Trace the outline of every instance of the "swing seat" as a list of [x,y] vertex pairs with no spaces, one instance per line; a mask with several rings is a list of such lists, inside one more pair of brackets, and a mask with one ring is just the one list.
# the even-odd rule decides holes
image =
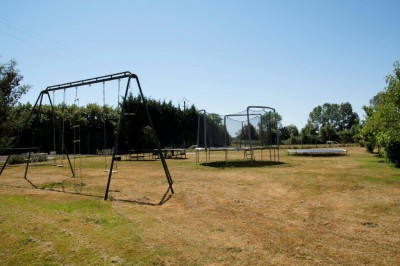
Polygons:
[[[113,170],[112,173],[118,173],[118,171],[117,170]],[[109,172],[107,173],[111,172],[108,170],[104,170],[104,172]]]

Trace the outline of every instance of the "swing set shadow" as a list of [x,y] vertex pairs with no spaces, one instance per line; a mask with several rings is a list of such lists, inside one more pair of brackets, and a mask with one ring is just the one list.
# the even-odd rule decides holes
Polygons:
[[[119,198],[118,196],[112,196],[110,201],[127,203],[148,206],[160,206],[164,204],[169,201],[173,196],[169,193],[170,189],[168,187],[167,189],[159,201],[150,199],[146,197],[142,199],[144,200],[130,198],[129,196],[117,190],[109,190],[109,192],[113,192],[117,194],[120,193],[128,199]],[[103,199],[103,196],[88,193],[84,193],[75,191],[71,191],[65,190],[65,187],[61,183],[63,182],[55,182],[50,185],[45,187],[36,185],[28,179],[24,179],[31,185],[31,189],[41,190],[51,192],[61,193],[65,194],[82,196],[87,197],[94,198]],[[2,186],[17,188],[22,189],[28,189],[24,186],[6,184],[2,184]],[[62,189],[55,188],[53,187],[60,184]]]
[[[127,96],[131,81],[133,78],[135,80],[144,106],[146,117],[151,128],[154,142],[158,144],[157,148],[168,184],[168,187],[166,192],[159,203],[155,203],[143,202],[131,199],[125,200],[119,200],[120,201],[136,203],[146,205],[160,205],[168,201],[171,195],[168,196],[169,192],[174,195],[173,181],[159,142],[154,127],[148,108],[147,101],[144,95],[139,81],[138,76],[128,71],[119,73],[103,76],[56,85],[50,86],[40,92],[38,97],[29,115],[25,121],[21,132],[17,137],[15,143],[9,153],[0,171],[0,175],[2,174],[10,158],[19,147],[20,140],[23,132],[33,117],[34,111],[37,110],[36,118],[33,123],[32,137],[25,169],[24,179],[31,184],[33,188],[40,189],[32,183],[27,177],[28,170],[30,165],[33,147],[36,133],[40,118],[42,106],[43,98],[47,97],[51,107],[53,119],[55,122],[55,109],[49,93],[61,90],[65,90],[73,88],[77,89],[83,86],[89,86],[98,83],[103,83],[103,101],[104,99],[104,84],[109,81],[127,79],[126,87],[121,105],[120,118],[117,127],[114,145],[112,155],[105,192],[103,199],[107,200],[109,196],[110,186],[117,154],[119,137],[124,120]],[[65,152],[65,153],[72,176],[66,179],[76,178],[76,173],[71,161],[69,154],[63,141],[62,148]],[[74,194],[85,195],[85,194],[76,193],[59,190],[51,190],[55,191]],[[75,140],[75,136],[73,141],[80,144],[80,140]],[[87,195],[85,196],[100,197],[95,195]],[[79,100],[76,95],[75,101]],[[113,198],[113,200],[118,200],[118,199]]]

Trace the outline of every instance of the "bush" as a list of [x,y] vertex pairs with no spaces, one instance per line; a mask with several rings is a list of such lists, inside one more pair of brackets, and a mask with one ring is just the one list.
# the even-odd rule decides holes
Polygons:
[[[381,147],[380,146],[384,148],[382,153],[390,163],[394,164],[396,167],[400,167],[400,139],[397,133],[390,132],[386,132],[384,133],[379,133],[377,136],[378,147]],[[379,153],[381,152],[380,150]]]
[[39,154],[41,155],[36,155],[38,156],[37,159],[38,162],[43,162],[47,161],[47,155],[43,154]]
[[[8,163],[8,164],[12,165],[13,164],[21,164],[26,162],[25,158],[27,157],[23,155],[12,155],[9,160]],[[40,155],[35,155],[37,156],[35,162],[43,162],[47,161],[47,155],[43,154],[38,154]],[[31,157],[31,162],[33,162],[32,158]]]
[[392,163],[397,167],[400,167],[400,141],[398,140],[394,140],[396,141],[390,141],[385,148],[385,154],[388,160]]
[[373,143],[368,142],[364,144],[366,145],[365,146],[368,152],[373,153],[373,152],[375,148],[375,144]]
[[20,164],[25,163],[25,159],[24,156],[20,155],[12,155],[9,160],[8,163],[8,164],[12,165],[13,164]]

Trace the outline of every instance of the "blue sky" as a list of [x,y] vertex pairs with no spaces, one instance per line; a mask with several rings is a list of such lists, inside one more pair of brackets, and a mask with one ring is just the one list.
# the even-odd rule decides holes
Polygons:
[[[41,90],[51,85],[129,70],[139,76],[145,95],[183,105],[184,99],[198,108],[223,115],[240,112],[250,105],[263,105],[274,107],[282,116],[284,125],[294,124],[300,128],[304,126],[312,109],[327,102],[334,103],[350,102],[357,113],[363,118],[362,106],[367,104],[374,95],[385,87],[385,76],[392,72],[394,62],[400,59],[400,34],[398,34],[400,1],[339,0],[283,1],[98,1],[91,0],[46,1],[1,0],[0,19],[0,49],[1,63],[13,58],[18,62],[25,83],[33,86],[30,92],[22,98],[22,102],[34,102]],[[80,104],[92,102],[102,103],[102,88],[79,89]],[[116,83],[107,85],[107,102],[113,105],[117,98]],[[57,102],[61,101],[63,95],[56,95]],[[67,97],[74,97],[72,90]]]

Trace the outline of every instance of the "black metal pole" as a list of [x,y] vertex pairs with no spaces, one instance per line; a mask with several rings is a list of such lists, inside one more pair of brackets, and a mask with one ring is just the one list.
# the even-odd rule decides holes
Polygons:
[[36,122],[35,120],[34,126],[32,132],[33,133],[32,136],[31,143],[28,154],[28,158],[25,171],[24,178],[24,179],[28,179],[26,178],[30,162],[31,157],[32,149],[34,142],[36,134],[36,132],[38,124],[38,120],[40,120],[42,103],[43,99],[43,94],[45,93],[41,93],[40,96],[40,100],[38,109],[38,113],[36,117]]
[[114,80],[131,77],[129,76],[134,75],[128,71],[123,72],[94,78],[77,81],[73,82],[56,85],[50,86],[46,88],[46,91],[54,91],[63,89],[67,89],[73,87],[77,87],[94,84]]
[[111,162],[110,167],[109,173],[104,200],[107,200],[112,176],[112,172],[115,159],[115,157],[118,147],[118,142],[121,129],[121,128],[123,124],[124,113],[126,102],[126,100],[130,84],[131,78],[134,75],[132,74],[128,79],[126,88],[121,107],[120,119],[117,128],[116,136],[115,140],[113,153]]
[[[64,150],[65,148],[65,151],[70,168],[72,173],[72,177],[75,177],[75,172],[71,163],[69,156],[68,149],[65,147],[61,148]],[[55,113],[54,106],[52,102],[49,94],[48,91],[44,91],[48,96],[50,104],[52,109],[53,117],[53,122],[55,126]],[[62,141],[63,145],[65,145],[64,142],[65,142],[64,140]],[[64,131],[62,135],[64,139]],[[55,135],[55,131],[54,129],[54,133]],[[65,109],[65,106],[64,107]]]
[[147,102],[143,94],[140,83],[138,78],[135,74],[134,77],[136,80],[139,90],[145,109],[146,114],[148,121],[153,133],[153,137],[158,146],[158,151],[160,155],[160,159],[161,159],[165,174],[166,174],[167,180],[169,184],[169,188],[170,188],[172,194],[174,194],[172,177],[171,176],[163,154],[161,151],[161,145],[159,141],[158,140],[157,136],[151,117],[148,109]]
[[0,176],[1,175],[11,156],[14,152],[16,147],[18,147],[20,140],[21,137],[23,133],[23,131],[30,120],[32,116],[33,112],[35,109],[38,103],[40,98],[41,98],[43,92],[41,92],[38,97],[28,117],[23,125],[21,133],[18,135],[17,139],[10,152],[0,172]]
[[226,119],[227,116],[225,114],[224,119],[224,138],[225,154],[225,163],[227,166],[227,153],[228,155],[227,145],[228,141],[227,143],[227,136],[228,138],[227,134]]
[[[53,130],[53,151],[56,151],[56,121],[55,108],[53,104],[54,98],[54,90],[53,93],[53,101],[52,101],[50,96],[48,92],[44,92],[48,95],[50,105],[52,110]],[[56,153],[54,156],[54,166],[56,163]]]
[[[197,140],[197,147],[199,147],[200,143],[200,124],[201,124],[200,122],[201,118],[200,120],[201,115],[199,114],[198,117],[198,125]],[[200,109],[202,110],[198,110],[198,113],[200,113],[203,112],[205,115],[206,111],[205,109]],[[205,125],[205,121],[203,121],[204,126]],[[204,143],[205,148],[206,147],[206,143]],[[204,115],[203,118],[204,119],[205,119]],[[204,130],[205,132],[205,129]]]

